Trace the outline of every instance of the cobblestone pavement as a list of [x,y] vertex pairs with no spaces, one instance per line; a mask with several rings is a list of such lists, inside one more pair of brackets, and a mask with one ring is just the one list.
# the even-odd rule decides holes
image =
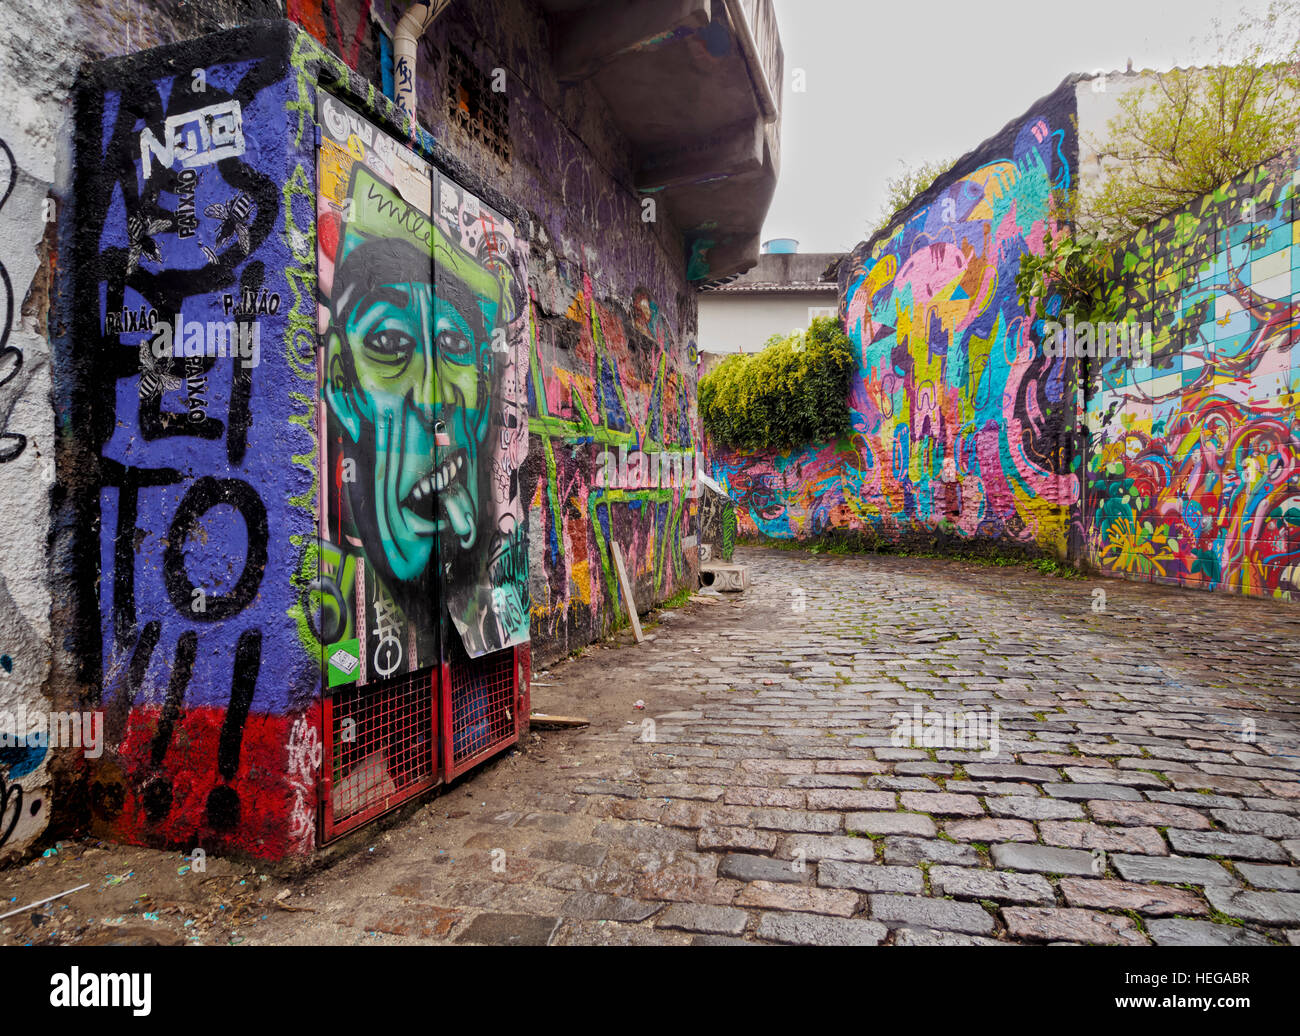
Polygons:
[[[594,651],[538,677],[534,704],[622,701],[580,732],[546,732],[528,749],[473,776],[373,840],[374,845],[292,887],[303,913],[270,912],[248,935],[255,942],[998,944],[1300,944],[1300,611],[1291,605],[1117,582],[1055,578],[1021,567],[991,568],[953,562],[742,549],[754,585],[742,595],[714,596],[662,617],[652,643]],[[926,747],[935,716],[996,716],[996,756],[974,747]],[[898,747],[891,737],[897,714],[921,718],[920,747]],[[1105,611],[1094,611],[1097,588],[1106,590]]]
[[[387,926],[397,935],[470,941],[917,944],[1053,943],[1124,944],[1300,944],[1300,615],[1294,606],[1117,582],[1062,579],[1027,570],[905,558],[839,557],[750,549],[740,551],[755,585],[739,598],[678,613],[660,626],[654,644],[616,648],[611,666],[623,682],[680,691],[686,707],[655,710],[664,692],[645,691],[655,739],[640,721],[565,736],[580,768],[553,772],[553,789],[533,809],[486,816],[441,869],[413,862],[389,894],[405,894],[411,922]],[[926,713],[970,713],[996,711],[999,752],[924,746]],[[914,718],[920,709],[922,747],[896,747],[891,737],[898,712]],[[579,661],[545,679],[583,679]],[[1097,587],[1106,591],[1105,611],[1093,611]]]

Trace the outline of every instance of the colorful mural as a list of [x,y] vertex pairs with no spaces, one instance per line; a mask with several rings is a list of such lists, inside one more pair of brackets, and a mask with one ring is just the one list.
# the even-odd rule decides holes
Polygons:
[[1071,188],[1076,144],[1069,117],[1072,94],[1064,88],[957,165],[890,227],[856,249],[840,267],[841,318],[860,356],[850,391],[853,432],[838,442],[779,452],[743,452],[714,447],[713,473],[738,504],[740,532],[786,538],[816,535],[831,529],[864,530],[891,541],[943,533],[962,539],[979,538],[1065,553],[1069,508],[1080,496],[1079,476],[1069,466],[1069,436],[1074,414],[1068,359],[1046,357],[1034,344],[1013,283],[1021,255],[1042,249],[1046,233],[1055,229],[1059,204]]
[[1139,232],[1116,256],[1112,283],[1128,320],[1150,320],[1154,333],[1150,367],[1122,359],[1090,361],[1087,463],[1089,482],[1083,520],[1089,561],[1106,571],[1135,578],[1250,594],[1289,597],[1300,589],[1300,353],[1293,349],[1300,337],[1295,298],[1300,286],[1300,230],[1295,211],[1297,168],[1294,156],[1283,156]]
[[698,438],[693,365],[685,361],[694,342],[683,343],[648,292],[638,291],[630,312],[612,301],[595,299],[592,280],[585,271],[573,270],[581,286],[563,316],[549,317],[542,302],[534,296],[527,490],[531,501],[529,528],[534,632],[552,653],[601,637],[626,610],[620,599],[610,543],[618,541],[642,610],[696,579],[698,514],[692,479],[602,480],[604,454],[693,453]]
[[327,491],[322,507],[322,635],[332,683],[365,682],[428,666],[437,659],[438,604],[443,601],[472,658],[528,640],[527,559],[518,475],[528,441],[525,409],[527,259],[509,221],[333,98],[322,97],[318,227],[321,302],[319,324],[324,347],[322,386],[329,417],[325,428]]
[[72,432],[68,480],[83,544],[74,554],[83,606],[99,615],[94,638],[76,632],[88,707],[104,710],[107,750],[91,767],[88,798],[93,828],[112,838],[189,847],[222,845],[269,857],[312,848],[314,823],[293,836],[287,819],[293,798],[288,747],[293,726],[313,723],[320,660],[302,648],[289,615],[297,599],[290,581],[304,537],[310,537],[315,441],[310,424],[314,345],[296,336],[292,316],[295,225],[311,228],[311,211],[294,213],[283,188],[292,163],[284,123],[295,85],[286,75],[287,32],[241,31],[172,48],[166,63],[151,52],[103,63],[89,71],[78,92],[76,323],[64,427]]

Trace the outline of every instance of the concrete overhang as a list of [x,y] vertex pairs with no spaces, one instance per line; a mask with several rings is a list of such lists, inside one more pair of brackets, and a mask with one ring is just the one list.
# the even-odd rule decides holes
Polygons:
[[594,82],[633,152],[634,187],[655,201],[684,235],[689,279],[702,282],[744,271],[758,261],[760,231],[775,188],[780,162],[780,108],[783,56],[771,0],[536,0],[549,17],[556,73],[562,83]]

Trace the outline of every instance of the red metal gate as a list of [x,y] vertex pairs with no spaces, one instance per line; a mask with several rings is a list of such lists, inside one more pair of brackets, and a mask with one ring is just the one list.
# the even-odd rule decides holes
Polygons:
[[527,730],[530,705],[530,646],[526,644],[471,660],[455,637],[452,657],[442,669],[433,668],[361,687],[348,685],[323,697],[323,727],[328,754],[322,761],[320,783],[322,827],[320,842],[328,842],[365,824],[440,783],[450,780],[515,744]]

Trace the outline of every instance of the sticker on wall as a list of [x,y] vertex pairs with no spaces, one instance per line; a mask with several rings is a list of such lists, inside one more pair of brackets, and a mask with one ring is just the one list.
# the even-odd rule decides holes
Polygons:
[[333,687],[357,682],[360,668],[360,642],[356,638],[330,646],[328,650],[328,686]]

